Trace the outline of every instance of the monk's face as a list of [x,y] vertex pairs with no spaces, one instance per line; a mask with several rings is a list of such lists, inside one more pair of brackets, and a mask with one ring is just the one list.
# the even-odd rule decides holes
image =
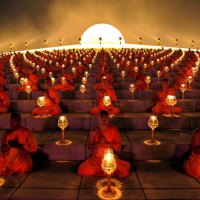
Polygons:
[[10,119],[9,121],[11,129],[14,130],[15,130],[20,127],[21,120],[19,119]]
[[99,122],[101,127],[107,127],[109,122],[109,116],[107,115],[100,115],[99,118]]
[[169,82],[167,81],[163,81],[162,83],[162,87],[163,89],[167,89],[169,85]]

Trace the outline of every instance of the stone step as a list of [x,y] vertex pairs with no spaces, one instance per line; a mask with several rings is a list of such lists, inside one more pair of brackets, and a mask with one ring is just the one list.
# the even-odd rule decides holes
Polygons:
[[[179,115],[179,117],[167,117],[160,115],[158,116],[159,124],[158,129],[162,130],[163,129],[193,129],[197,127],[200,119],[200,112],[186,112]],[[151,113],[132,113],[128,112],[130,113],[125,113],[119,114],[115,116],[110,119],[112,123],[117,125],[120,129],[125,130],[136,130],[140,129],[144,130],[148,130],[149,128],[147,124]],[[98,116],[92,116],[88,113],[64,113],[68,120],[69,125],[68,125],[67,129],[72,130],[89,130],[95,127],[98,123]],[[24,125],[33,129],[38,130],[58,130],[57,122],[59,116],[53,116],[45,118],[36,118],[28,113],[21,113],[23,120]],[[10,113],[0,114],[0,129],[9,129],[9,122],[8,124]]]
[[[81,98],[73,99],[61,99],[59,104],[61,108],[63,113],[90,113],[91,109],[95,106],[97,105],[96,100],[88,99],[89,95],[88,97],[87,93],[83,95],[85,99],[79,100],[77,100]],[[135,95],[133,100],[130,99],[129,100],[125,99],[120,99],[116,105],[120,108],[122,114],[125,112],[131,112],[135,113],[140,112],[150,112],[152,107],[153,107],[154,103],[151,99],[142,99],[134,100],[136,98]],[[30,113],[32,112],[34,108],[38,107],[36,99],[25,100],[19,99],[21,100],[11,100],[10,106],[9,109],[10,112],[21,112]],[[194,112],[199,110],[198,109],[197,105],[199,101],[198,99],[192,99],[188,100],[178,100],[177,105],[181,106],[182,110],[182,112],[186,112],[190,111]],[[28,94],[23,93],[24,97]],[[77,96],[81,94],[77,93],[76,93]]]
[[[151,130],[142,130],[120,131],[121,136],[122,140],[122,149],[119,155],[122,159],[131,161],[132,160],[147,160],[151,159],[155,160],[178,159],[183,159],[190,150],[190,146],[192,134],[192,130],[187,129],[183,130],[171,130],[168,129],[164,130],[155,130],[155,139],[161,143],[158,145],[147,145],[143,142],[151,138]],[[60,129],[55,131],[51,130],[35,131],[34,129],[33,133],[35,134],[39,149],[49,160],[84,160],[88,158],[91,154],[91,150],[87,149],[87,142],[90,130],[65,130],[65,139],[70,141],[72,143],[68,145],[57,145],[56,142],[60,141],[61,135]],[[2,137],[3,131],[0,131],[0,138]]]
[[[96,99],[97,93],[93,90],[88,90],[86,87],[86,92],[82,95],[79,90],[71,91],[59,91],[59,97],[62,99],[77,99],[81,100],[83,95],[84,100],[85,99]],[[155,97],[156,91],[154,90],[137,90],[133,93],[133,97],[136,99],[152,99]],[[118,98],[119,99],[125,99],[130,100],[132,95],[130,91],[129,90],[129,85],[128,85],[121,87],[121,89],[115,91]],[[11,100],[24,99],[28,99],[28,96],[26,92],[20,92],[16,90],[8,90],[10,91],[6,91],[6,92]],[[184,95],[185,97],[185,99],[199,99],[200,97],[200,89],[190,89],[192,90],[187,90]],[[41,90],[39,91],[32,91],[29,96],[30,96],[30,99],[36,99],[40,96],[42,96],[42,92]],[[182,98],[182,94],[181,91],[177,90],[176,93],[177,100]]]

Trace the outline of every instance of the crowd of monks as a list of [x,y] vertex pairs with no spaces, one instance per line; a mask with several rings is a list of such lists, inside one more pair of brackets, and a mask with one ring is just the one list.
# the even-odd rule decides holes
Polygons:
[[[99,115],[102,110],[114,115],[120,113],[120,109],[118,105],[118,99],[116,94],[114,85],[116,76],[120,77],[122,82],[127,81],[135,84],[136,90],[146,90],[153,89],[150,82],[147,81],[147,77],[155,77],[162,82],[160,89],[156,93],[152,109],[152,113],[156,114],[169,114],[171,111],[166,101],[167,95],[175,95],[176,90],[180,89],[181,84],[185,84],[191,88],[191,84],[189,77],[193,78],[198,71],[198,64],[200,52],[176,50],[169,49],[167,50],[161,49],[151,50],[139,49],[112,49],[108,51],[102,50],[98,51],[93,49],[87,50],[74,50],[55,50],[51,52],[47,51],[41,52],[37,51],[33,52],[1,54],[0,57],[0,113],[9,112],[10,99],[5,89],[8,83],[5,77],[5,72],[9,74],[11,79],[17,80],[20,84],[18,88],[18,92],[25,92],[28,85],[34,91],[42,90],[45,98],[45,105],[41,107],[37,107],[32,111],[32,115],[37,116],[45,116],[60,115],[62,112],[60,105],[59,91],[73,91],[78,89],[75,80],[81,81],[84,76],[87,80],[89,72],[96,72],[96,77],[97,83],[94,84],[93,89],[95,91],[96,105],[91,110],[91,115]],[[107,136],[106,131],[100,129],[96,129],[91,132],[92,137],[91,141],[88,145],[89,148],[95,140],[98,144],[102,139],[99,135],[103,136],[103,140],[110,140]],[[113,138],[118,138],[119,132],[113,127],[109,127],[109,131],[113,133]],[[89,166],[101,153],[97,154],[93,153],[93,158],[84,165]],[[180,114],[182,111],[180,106],[173,106],[173,112]],[[104,96],[109,96],[111,101],[108,106],[104,102]],[[113,145],[113,149],[120,151],[120,138],[116,143],[117,147]],[[80,169],[79,174],[86,174],[91,172],[84,172]],[[189,168],[187,163],[184,166],[185,169]],[[198,160],[199,156],[192,156]]]

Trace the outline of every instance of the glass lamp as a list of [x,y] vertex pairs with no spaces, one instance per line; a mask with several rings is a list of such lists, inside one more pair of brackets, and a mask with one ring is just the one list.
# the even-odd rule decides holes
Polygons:
[[192,76],[188,76],[187,80],[188,84],[188,89],[191,90],[192,88],[191,84],[193,80],[193,77]]
[[104,154],[101,164],[102,170],[106,173],[107,177],[107,188],[104,189],[102,193],[103,196],[107,198],[112,199],[117,194],[115,190],[112,188],[111,183],[111,178],[110,178],[112,173],[116,171],[117,165],[113,151],[111,148],[107,148],[107,150],[106,148]]
[[43,75],[46,71],[46,69],[44,68],[43,69],[42,67],[41,72]]
[[30,85],[26,85],[25,90],[25,91],[28,95],[28,99],[29,101],[31,90],[32,92],[32,89]]
[[24,77],[20,78],[20,83],[23,87],[24,83],[24,78],[22,78]]
[[172,117],[176,115],[173,114],[173,107],[177,102],[176,96],[172,95],[168,95],[166,99],[166,102],[169,106],[170,110],[170,114],[169,115],[163,114],[166,116]]
[[55,84],[56,81],[54,77],[51,77],[51,81],[52,85]]
[[84,97],[83,96],[86,91],[86,86],[84,85],[80,85],[80,88],[79,89],[82,95],[82,100]]
[[28,83],[28,78],[24,78],[24,85],[27,85]]
[[15,79],[16,77],[17,83],[18,85],[19,74],[20,73],[16,72],[14,74]]
[[169,67],[167,66],[164,68],[165,72],[166,77],[169,70]]
[[88,66],[91,71],[92,69],[92,64],[88,64],[90,65]]
[[76,68],[74,67],[72,67],[72,73],[75,74],[76,72]]
[[182,92],[182,96],[181,100],[185,100],[184,95],[184,94],[187,89],[187,88],[186,84],[181,84],[180,87],[180,91]]
[[150,76],[146,76],[145,78],[145,82],[147,85],[147,90],[149,90],[149,85],[151,81],[151,77]]
[[160,81],[161,71],[158,70],[156,74],[157,76],[157,81],[159,84]]
[[151,135],[151,140],[148,140],[144,141],[145,144],[150,145],[159,145],[160,143],[160,142],[154,139],[154,134],[155,128],[157,128],[159,124],[157,117],[157,116],[152,115],[152,117],[151,115],[148,121],[148,125],[151,129],[152,130]]
[[40,98],[39,96],[37,100],[37,104],[41,109],[41,113],[40,117],[47,117],[44,115],[44,111],[43,108],[46,104],[46,97],[44,96],[40,96]]
[[133,101],[133,94],[135,90],[136,89],[135,84],[130,84],[129,89],[129,90],[131,93],[131,98]]
[[61,128],[62,131],[61,136],[61,140],[56,142],[57,145],[68,145],[72,142],[71,141],[67,140],[65,140],[65,135],[64,131],[65,129],[68,125],[68,121],[66,117],[67,116],[60,116],[58,120],[58,127]]
[[85,85],[87,82],[87,78],[86,77],[82,77],[82,83]]
[[111,104],[111,100],[110,96],[104,96],[103,98],[103,102],[106,107],[109,108],[107,107]]
[[85,71],[84,76],[87,78],[89,76],[89,72],[87,71]]

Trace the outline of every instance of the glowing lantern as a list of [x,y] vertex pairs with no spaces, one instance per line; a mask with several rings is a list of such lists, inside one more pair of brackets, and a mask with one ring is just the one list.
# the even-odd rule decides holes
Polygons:
[[61,136],[61,140],[57,142],[56,143],[56,144],[61,145],[67,145],[71,143],[71,141],[65,140],[65,135],[64,131],[65,129],[68,125],[68,121],[66,117],[67,116],[60,116],[58,120],[58,127],[61,128],[62,132]]
[[160,143],[160,142],[154,139],[154,134],[155,128],[157,128],[159,124],[157,117],[157,116],[152,115],[152,117],[151,115],[148,121],[148,125],[151,129],[152,130],[151,133],[151,140],[144,141],[145,144],[150,145],[159,145]]
[[27,85],[25,88],[25,90],[28,95],[28,101],[29,99],[30,94],[32,90],[32,89],[30,85]]

